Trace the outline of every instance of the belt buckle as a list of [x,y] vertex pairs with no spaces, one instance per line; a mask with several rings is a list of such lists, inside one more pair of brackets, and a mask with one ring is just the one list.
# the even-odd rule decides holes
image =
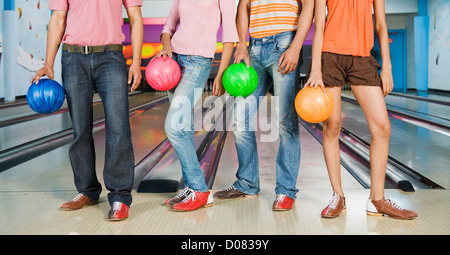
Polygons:
[[90,54],[93,52],[93,48],[91,46],[85,45],[83,46],[81,46],[81,53],[85,55]]

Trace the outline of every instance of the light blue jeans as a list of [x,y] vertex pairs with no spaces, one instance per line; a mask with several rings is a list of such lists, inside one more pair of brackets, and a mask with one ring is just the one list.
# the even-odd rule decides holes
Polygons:
[[[257,88],[250,97],[256,97],[256,100],[250,100],[247,102],[255,102],[248,107],[258,109],[262,99],[267,93],[272,84],[274,88],[274,96],[278,97],[279,107],[277,112],[280,140],[279,149],[276,164],[276,194],[283,194],[295,200],[297,191],[296,185],[300,161],[300,144],[298,116],[295,110],[294,100],[299,90],[299,67],[301,64],[301,58],[296,70],[284,75],[277,71],[278,67],[278,62],[281,55],[290,45],[295,36],[295,32],[285,32],[276,35],[263,38],[250,38],[250,47],[249,51],[250,63],[257,72],[259,81]],[[257,110],[241,111],[236,111],[236,104],[234,108],[235,122],[234,137],[238,156],[239,166],[238,170],[236,174],[237,180],[233,185],[241,191],[248,194],[253,195],[259,193],[260,189],[259,176],[259,169],[257,145],[254,128]],[[236,117],[241,120],[246,120],[245,124],[236,121]],[[245,125],[245,130],[236,128],[236,125],[240,126]]]
[[181,165],[184,185],[189,187],[195,191],[204,192],[208,190],[203,172],[200,167],[195,147],[194,137],[193,109],[195,104],[201,97],[212,67],[212,59],[199,56],[188,55],[184,55],[173,53],[173,57],[177,62],[181,69],[181,78],[179,83],[174,90],[168,91],[170,105],[165,122],[165,132],[180,161]]

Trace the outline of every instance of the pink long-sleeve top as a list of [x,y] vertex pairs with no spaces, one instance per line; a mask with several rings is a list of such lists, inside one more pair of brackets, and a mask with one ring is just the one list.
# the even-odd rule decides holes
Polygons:
[[171,43],[172,51],[179,54],[190,55],[198,55],[209,58],[214,58],[217,41],[217,33],[222,23],[222,42],[238,42],[238,37],[235,20],[236,12],[235,0],[174,0],[171,10],[161,33],[167,33],[171,35]]

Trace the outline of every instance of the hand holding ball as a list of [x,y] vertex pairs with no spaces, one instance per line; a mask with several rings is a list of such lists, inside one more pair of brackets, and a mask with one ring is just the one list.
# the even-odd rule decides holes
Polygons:
[[61,85],[57,82],[53,80],[49,79],[41,79],[37,84],[33,83],[28,89],[26,97],[27,102],[31,109],[38,113],[47,114],[52,113],[56,111],[61,107],[64,102],[65,98],[64,90]]
[[332,94],[327,90],[327,95],[323,91],[321,87],[314,88],[307,86],[298,93],[295,100],[295,107],[298,114],[302,119],[308,122],[313,123],[318,123],[328,119],[333,111],[334,105],[334,100]]
[[146,68],[145,75],[147,81],[150,86],[156,90],[161,91],[166,91],[171,89],[175,87],[178,83],[181,77],[181,72],[180,68],[178,64],[174,59],[170,58],[157,57],[152,59],[148,64]]
[[253,93],[256,88],[258,84],[258,77],[256,72],[253,67],[247,67],[243,62],[238,64],[233,64],[228,67],[225,71],[223,75],[223,85],[226,91],[231,95],[237,97],[239,96],[246,97]]

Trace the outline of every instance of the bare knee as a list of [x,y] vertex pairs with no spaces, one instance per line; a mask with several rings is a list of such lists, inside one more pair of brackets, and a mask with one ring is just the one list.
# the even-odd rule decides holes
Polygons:
[[372,129],[371,134],[372,132],[372,137],[380,139],[388,140],[390,136],[391,128],[390,122],[388,121],[383,121],[385,122],[377,123],[375,128]]
[[324,137],[328,138],[329,139],[339,137],[341,128],[341,122],[339,121],[332,121],[328,120],[324,122],[323,123],[323,131]]

